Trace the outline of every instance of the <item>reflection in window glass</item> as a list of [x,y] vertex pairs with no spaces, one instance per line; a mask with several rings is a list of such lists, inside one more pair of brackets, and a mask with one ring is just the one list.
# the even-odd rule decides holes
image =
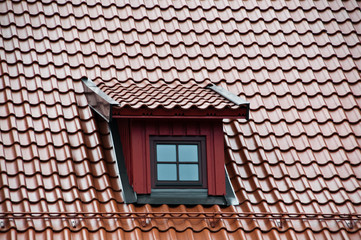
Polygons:
[[198,181],[199,179],[199,175],[198,164],[180,164],[179,167],[179,180],[182,181]]
[[176,162],[176,145],[172,145],[158,144],[157,147],[157,161],[160,162]]
[[177,179],[177,173],[176,164],[158,164],[157,168],[158,180],[163,181],[176,181]]
[[178,146],[179,156],[179,161],[182,162],[198,162],[198,145],[180,145]]

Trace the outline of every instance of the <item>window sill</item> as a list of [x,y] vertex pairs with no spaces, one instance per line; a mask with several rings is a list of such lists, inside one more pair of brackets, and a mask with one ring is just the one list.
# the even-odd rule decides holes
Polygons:
[[228,193],[224,196],[210,196],[207,189],[152,189],[151,194],[137,194],[137,203],[140,204],[184,204],[195,205],[199,204],[204,205],[218,205],[225,206],[234,205],[238,205],[238,202],[229,180],[227,172],[226,174],[226,191]]
[[137,203],[144,204],[148,203],[149,204],[189,204],[194,205],[198,204],[207,205],[211,205],[215,204],[220,205],[227,205],[227,202],[224,196],[209,196],[207,189],[152,189],[151,194],[147,194],[137,195]]

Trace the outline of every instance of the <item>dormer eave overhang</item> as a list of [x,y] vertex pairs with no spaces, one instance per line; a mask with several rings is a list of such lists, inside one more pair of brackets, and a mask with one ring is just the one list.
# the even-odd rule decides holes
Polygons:
[[127,104],[123,105],[113,99],[99,88],[94,82],[84,76],[82,80],[84,87],[84,92],[90,107],[108,122],[110,122],[112,118],[127,118],[131,119],[138,118],[173,119],[171,118],[184,119],[242,119],[249,120],[249,103],[223,88],[212,84],[208,85],[204,88],[213,90],[218,96],[223,97],[225,102],[229,102],[221,107],[214,107],[211,102],[208,107],[203,108],[195,105],[188,108],[186,108],[179,106],[166,106],[160,105],[154,108],[149,107],[145,104],[139,107],[133,106]]
[[138,109],[127,107],[122,108],[118,107],[114,107],[112,111],[112,118],[152,118],[159,119],[166,118],[173,119],[171,118],[196,119],[248,119],[249,113],[249,106],[247,105],[236,109],[227,108],[223,109],[210,108],[204,109],[195,108],[183,109],[178,107],[176,108],[167,109],[162,107],[151,109],[146,107],[136,108]]

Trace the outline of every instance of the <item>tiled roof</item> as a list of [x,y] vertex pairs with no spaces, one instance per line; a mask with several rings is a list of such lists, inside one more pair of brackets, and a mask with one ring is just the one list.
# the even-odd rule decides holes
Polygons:
[[160,108],[171,109],[177,107],[183,109],[195,108],[204,109],[208,108],[223,109],[227,108],[236,109],[240,106],[213,91],[205,86],[203,87],[191,81],[186,84],[180,82],[166,83],[162,81],[159,81],[152,83],[148,81],[136,82],[129,80],[125,82],[120,82],[117,80],[113,80],[112,83],[106,83],[102,82],[98,85],[101,89],[119,103],[119,108],[128,107],[136,109],[143,107],[151,109]]
[[[0,235],[6,239],[27,238],[78,238],[193,239],[359,239],[361,235],[361,223],[347,218],[360,218],[361,210],[361,43],[361,7],[358,1],[161,1],[129,2],[111,1],[36,1],[0,1]],[[241,205],[224,208],[217,206],[157,206],[124,204],[115,161],[106,123],[96,117],[88,108],[80,79],[84,76],[93,80],[101,89],[124,104],[124,96],[116,94],[120,88],[141,89],[146,98],[146,89],[153,89],[152,94],[165,87],[194,89],[200,95],[199,89],[212,82],[250,101],[250,120],[224,120],[228,172]],[[200,107],[214,103],[208,94]],[[38,212],[60,212],[67,215],[39,215]],[[4,217],[3,212],[24,212],[16,216]],[[185,219],[175,212],[194,213]],[[154,105],[167,100],[160,98]],[[159,213],[150,216],[140,213]],[[111,216],[99,213],[116,213]]]

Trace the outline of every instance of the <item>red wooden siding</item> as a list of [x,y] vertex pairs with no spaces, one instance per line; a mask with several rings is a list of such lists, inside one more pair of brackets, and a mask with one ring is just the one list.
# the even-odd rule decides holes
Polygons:
[[130,119],[118,119],[119,131],[122,143],[130,183],[133,185],[134,191],[140,194],[149,194],[151,191],[151,178],[150,161],[149,136],[206,136],[207,160],[207,169],[208,191],[209,195],[225,195],[224,149],[224,142],[222,124],[222,120],[204,120],[176,119]]
[[[121,142],[124,156],[126,163],[127,169],[129,169],[133,168],[132,166],[131,157],[130,137],[129,124],[129,120],[127,119],[122,119],[117,121],[118,125],[119,133],[120,139],[121,137]],[[128,173],[129,181],[131,185],[134,183],[132,182],[133,178],[131,171],[126,172]]]

